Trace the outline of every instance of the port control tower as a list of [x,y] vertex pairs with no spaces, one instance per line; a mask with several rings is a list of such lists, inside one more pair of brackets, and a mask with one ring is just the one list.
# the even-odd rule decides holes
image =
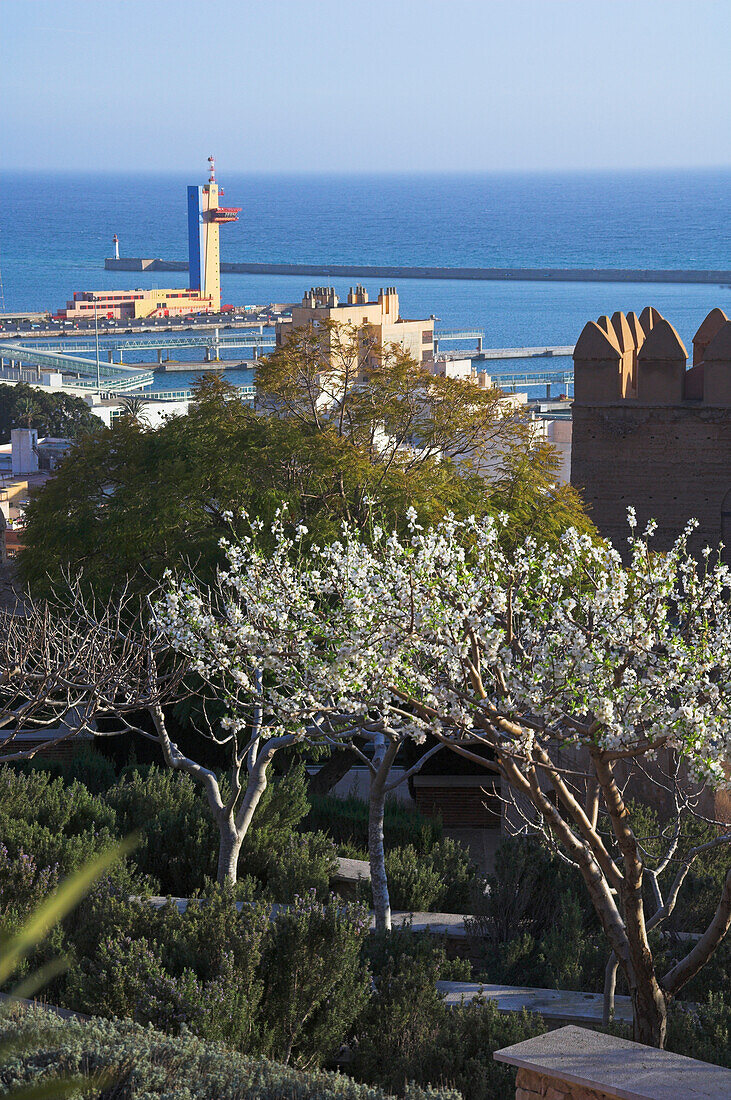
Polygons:
[[199,293],[200,297],[210,299],[212,312],[219,312],[221,305],[219,225],[237,221],[240,208],[227,208],[219,205],[219,200],[224,194],[216,182],[214,156],[209,156],[209,183],[199,186],[188,186],[189,285],[191,290]]

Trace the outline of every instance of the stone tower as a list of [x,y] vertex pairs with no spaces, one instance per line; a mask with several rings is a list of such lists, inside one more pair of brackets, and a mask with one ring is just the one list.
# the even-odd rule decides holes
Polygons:
[[635,506],[640,530],[651,517],[659,524],[653,543],[659,550],[668,547],[691,516],[700,522],[691,544],[695,554],[706,545],[717,545],[720,539],[731,549],[731,323],[721,309],[714,309],[701,325],[693,340],[693,364],[688,370],[686,349],[673,326],[650,306],[637,315],[616,313],[585,325],[574,350],[575,396],[573,405],[572,484],[581,491],[597,528],[621,550],[629,533],[626,518],[628,505]]

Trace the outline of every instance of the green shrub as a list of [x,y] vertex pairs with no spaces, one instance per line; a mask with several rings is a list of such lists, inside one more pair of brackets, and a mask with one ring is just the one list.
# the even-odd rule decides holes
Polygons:
[[[527,930],[507,942],[499,942],[483,953],[479,971],[479,979],[489,983],[602,992],[604,972],[610,949],[602,932],[587,931],[583,912],[575,897],[569,894],[559,906],[554,924],[538,940]],[[626,993],[625,979],[620,970],[617,977],[617,992]]]
[[138,1006],[152,981],[165,975],[165,970],[156,952],[145,937],[108,935],[96,944],[94,955],[81,961],[70,973],[67,1000],[77,1009],[87,1013],[138,1019]]
[[[343,799],[330,796],[310,796],[310,808],[300,827],[306,830],[323,830],[330,835],[338,846],[348,846],[351,851],[362,853],[368,850],[368,802],[353,796]],[[418,853],[429,852],[443,836],[441,821],[425,816],[396,801],[387,801],[385,810],[384,833],[387,848],[412,844]]]
[[46,770],[32,770],[21,772],[7,766],[0,768],[0,816],[43,826],[55,833],[62,833],[69,836],[81,834],[91,829],[107,829],[112,833],[116,831],[117,821],[114,809],[107,805],[103,798],[93,795],[84,784],[75,780],[66,785],[61,777],[54,777]]
[[[154,766],[129,770],[106,795],[106,802],[116,813],[122,834],[140,830],[143,840],[133,857],[141,872],[159,878],[162,891],[173,896],[191,897],[216,878],[219,836],[201,787],[185,774]],[[238,867],[243,877],[256,878],[265,889],[273,876],[278,900],[288,900],[299,888],[321,887],[326,859],[323,841],[303,842],[301,854],[304,858],[301,870],[297,870],[293,847],[293,833],[308,810],[304,769],[299,766],[267,786],[241,849]],[[293,893],[287,895],[288,882],[293,886]]]
[[568,895],[576,897],[587,919],[596,921],[582,881],[578,874],[551,853],[536,838],[514,837],[503,840],[496,852],[494,873],[487,876],[487,890],[481,897],[469,930],[491,953],[495,944],[506,943],[526,934],[538,939],[556,924],[560,907]]
[[319,900],[324,901],[329,897],[331,877],[336,868],[336,849],[333,841],[323,833],[291,834],[281,849],[273,855],[267,869],[267,890],[276,902],[288,902],[313,890]]
[[[233,963],[237,971],[236,981],[254,1007],[258,1004],[260,983],[258,973],[264,939],[270,932],[269,907],[252,903],[243,904],[239,913],[231,888],[212,888],[208,899],[190,903],[182,915],[173,902],[156,909],[144,901],[130,901],[119,893],[114,883],[99,883],[82,904],[78,924],[72,936],[76,957],[69,979],[68,1004],[78,1010],[100,1015],[114,1014],[137,1018],[136,1007],[147,978],[140,977],[144,969],[151,977],[169,976],[177,980],[188,970],[204,983],[217,979]],[[136,953],[142,941],[155,957],[155,966],[145,957],[138,962]],[[106,985],[116,985],[119,993],[106,997]]]
[[367,910],[363,906],[344,904],[337,900],[322,905],[313,891],[278,913],[272,924],[262,962],[264,985],[262,1007],[269,1034],[265,1052],[287,1063],[291,1059],[304,1068],[318,1064],[333,1056],[349,1036],[350,1027],[368,999],[369,975],[361,957],[361,948],[368,931],[369,921]]
[[406,1081],[445,1083],[462,1091],[469,1100],[489,1100],[511,1096],[515,1086],[513,1071],[492,1061],[492,1051],[544,1031],[541,1020],[523,1013],[502,1017],[492,1003],[481,1000],[460,1008],[448,1009],[434,983],[451,975],[444,949],[426,936],[408,932],[376,937],[370,951],[374,973],[374,992],[360,1022],[352,1070],[357,1077],[398,1092]]
[[35,858],[22,852],[15,857],[11,857],[6,846],[0,841],[0,920],[9,924],[15,921],[22,921],[58,885],[58,869],[49,867],[39,868]]
[[184,914],[171,902],[158,909],[119,896],[113,885],[100,884],[84,902],[73,940],[75,959],[68,978],[64,1000],[66,1007],[96,1015],[128,1017],[140,1023],[154,1022],[176,1032],[185,1026],[202,1037],[222,1039],[243,1051],[254,1049],[309,1066],[328,1059],[349,1036],[349,1030],[367,997],[368,972],[360,957],[368,921],[363,907],[319,902],[312,892],[272,916],[268,903],[235,903],[231,888],[214,888],[209,898],[191,902]]
[[701,1003],[688,1006],[678,1002],[671,1003],[669,1010],[666,1049],[708,1062],[731,1068],[731,998],[728,993],[728,971],[726,971],[725,983],[726,993],[712,993]]
[[493,1052],[543,1033],[546,1029],[541,1018],[524,1011],[501,1014],[493,1001],[479,998],[465,1005],[447,1011],[433,1042],[422,1047],[412,1067],[414,1080],[423,1084],[426,1080],[445,1084],[458,1090],[469,1100],[505,1100],[515,1095],[515,1069],[494,1061]]
[[74,781],[66,785],[60,777],[53,778],[47,771],[20,772],[7,766],[0,768],[0,835],[11,857],[19,858],[22,852],[31,856],[39,867],[55,867],[60,875],[69,874],[89,861],[118,838],[115,812],[101,797],[92,795],[83,784]]
[[413,844],[393,849],[386,853],[386,867],[391,903],[394,909],[414,911],[468,912],[471,907],[473,891],[476,883],[476,873],[466,849],[453,840],[446,838],[436,842],[428,851],[419,854]]
[[[250,1100],[388,1100],[388,1094],[377,1088],[369,1088],[339,1073],[315,1072],[304,1073],[261,1058],[247,1057],[210,1042],[204,1042],[187,1032],[176,1038],[130,1022],[93,1019],[88,1021],[60,1021],[37,1009],[14,1017],[0,1018],[0,1041],[13,1040],[13,1050],[6,1054],[0,1073],[0,1095],[21,1084],[36,1084],[65,1075],[109,1070],[116,1081],[109,1093],[117,1100],[236,1100],[246,1097]],[[405,1091],[403,1100],[460,1100],[459,1094],[447,1089],[425,1089],[410,1085]]]
[[116,813],[122,835],[140,831],[141,841],[133,856],[139,870],[159,879],[165,894],[187,897],[202,886],[206,877],[215,879],[219,834],[204,798],[202,789],[187,775],[162,768],[153,767],[129,771],[107,792],[106,802]]
[[[56,887],[59,877],[56,867],[39,867],[35,859],[21,851],[15,858],[11,857],[6,846],[0,841],[0,945],[18,930],[38,906]],[[6,985],[6,989],[12,989],[17,982],[62,953],[64,944],[63,934],[57,926],[49,931],[46,938],[21,961]]]
[[22,773],[35,772],[47,773],[51,778],[59,778],[68,786],[75,780],[81,783],[94,795],[105,793],[117,781],[117,774],[113,762],[87,742],[80,742],[73,753],[70,760],[58,761],[36,757],[30,762],[12,766]]

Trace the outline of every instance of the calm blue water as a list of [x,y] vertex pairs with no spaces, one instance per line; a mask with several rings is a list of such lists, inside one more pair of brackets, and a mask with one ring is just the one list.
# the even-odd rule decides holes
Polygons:
[[[226,203],[243,207],[240,222],[222,229],[222,256],[230,260],[469,266],[731,268],[731,170],[710,172],[402,177],[222,176]],[[104,272],[103,263],[115,231],[120,237],[122,255],[186,259],[185,184],[197,181],[178,176],[15,176],[0,174],[0,256],[7,309],[59,308],[74,290],[185,285],[186,275]],[[399,284],[403,316],[438,316],[441,329],[483,329],[488,346],[572,344],[587,319],[653,304],[675,324],[687,344],[710,307],[731,308],[730,287],[664,285],[501,283],[401,280]],[[246,276],[223,276],[224,299],[237,305],[298,300],[310,281],[306,277]],[[188,383],[184,375],[159,376],[158,388],[177,388]],[[343,294],[347,281],[335,285]],[[542,370],[545,359],[532,362]]]

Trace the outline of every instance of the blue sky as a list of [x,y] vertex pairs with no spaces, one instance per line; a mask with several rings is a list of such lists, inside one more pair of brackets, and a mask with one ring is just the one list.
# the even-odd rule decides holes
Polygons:
[[0,5],[0,130],[6,170],[192,171],[211,150],[225,172],[519,171],[729,166],[731,157],[727,112],[731,96],[731,3],[727,0],[327,0],[172,0],[166,3],[125,0],[1,0]]

